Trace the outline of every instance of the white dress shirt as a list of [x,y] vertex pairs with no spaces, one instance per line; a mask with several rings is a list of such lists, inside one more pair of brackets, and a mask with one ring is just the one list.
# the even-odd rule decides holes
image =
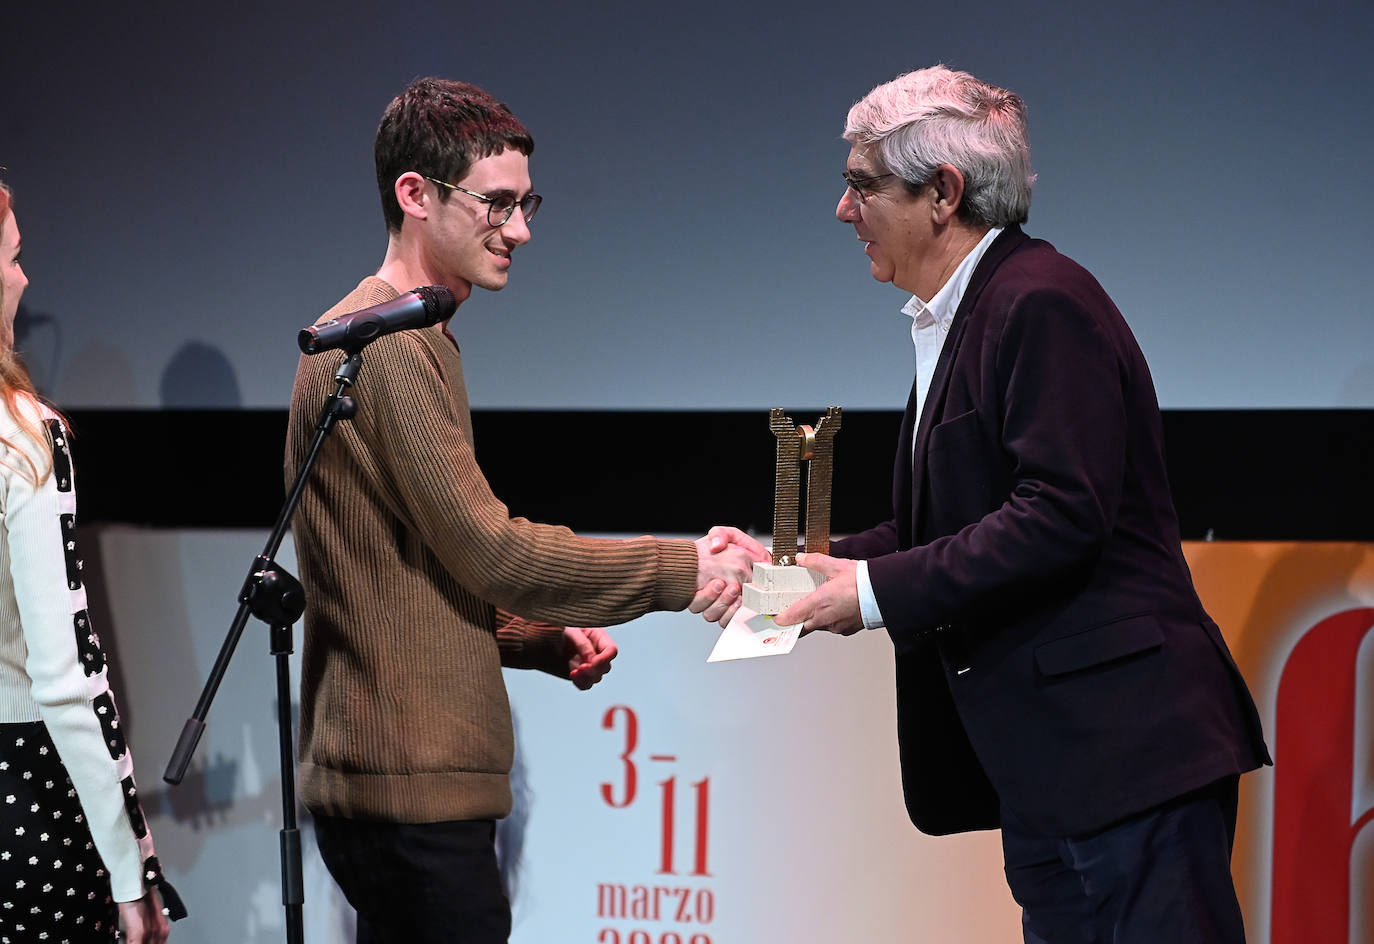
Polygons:
[[[993,228],[987,232],[977,245],[967,254],[946,282],[928,303],[913,295],[902,309],[903,313],[912,318],[911,334],[916,356],[916,412],[914,422],[919,425],[933,374],[944,343],[975,268],[991,244],[1001,232],[1003,228]],[[869,629],[883,627],[885,623],[877,603],[869,577],[867,561],[858,561],[856,575],[860,608],[864,626]],[[913,455],[909,460],[914,461],[915,436],[913,431]]]

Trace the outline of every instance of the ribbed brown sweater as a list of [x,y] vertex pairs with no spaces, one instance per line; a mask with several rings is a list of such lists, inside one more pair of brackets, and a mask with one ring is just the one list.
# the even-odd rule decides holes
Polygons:
[[[506,506],[493,495],[474,457],[469,409],[458,348],[440,327],[394,333],[367,346],[353,395],[359,405],[355,419],[337,424],[316,465],[292,526],[306,597],[300,723],[300,797],[308,810],[329,815],[408,822],[493,818],[509,813],[513,733],[501,664],[568,674],[559,631],[499,612],[560,625],[599,625],[627,621],[653,610],[682,610],[694,593],[697,564],[694,544],[646,537],[623,541],[580,538],[567,529],[510,517]],[[288,483],[303,460],[343,355],[335,352],[301,358],[293,390],[285,464]],[[368,277],[321,320],[396,298],[399,292],[380,278]]]

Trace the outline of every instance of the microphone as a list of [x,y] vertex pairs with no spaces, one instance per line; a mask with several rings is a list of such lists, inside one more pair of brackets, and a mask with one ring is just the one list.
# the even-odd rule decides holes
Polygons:
[[458,305],[451,291],[444,286],[426,286],[415,289],[389,301],[302,329],[298,335],[298,344],[303,354],[312,355],[339,348],[352,355],[375,339],[394,332],[433,325],[452,316]]

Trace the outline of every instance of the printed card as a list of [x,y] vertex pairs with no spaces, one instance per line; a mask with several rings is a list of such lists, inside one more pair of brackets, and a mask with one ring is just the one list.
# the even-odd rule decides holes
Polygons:
[[742,606],[723,631],[707,660],[713,662],[789,654],[801,633],[801,625],[782,626],[775,623],[772,617],[756,613]]

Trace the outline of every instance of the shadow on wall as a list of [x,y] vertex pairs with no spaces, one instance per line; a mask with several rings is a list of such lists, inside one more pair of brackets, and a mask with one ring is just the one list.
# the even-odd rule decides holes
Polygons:
[[526,830],[530,814],[532,797],[520,737],[520,727],[518,714],[512,705],[512,720],[515,737],[515,752],[510,776],[513,799],[513,806],[510,816],[497,821],[496,849],[503,886],[513,909],[519,898]]
[[138,403],[138,384],[134,369],[125,350],[108,344],[94,343],[75,350],[70,357],[53,364],[54,381],[50,391],[60,406],[74,404],[119,405]]
[[21,303],[17,310],[14,325],[15,347],[28,369],[35,386],[40,393],[47,395],[52,391],[56,378],[56,367],[61,357],[63,340],[60,320],[50,313],[34,311]]
[[[234,409],[244,405],[237,375],[228,357],[219,349],[197,340],[184,343],[166,364],[159,386],[160,406],[171,409]],[[114,406],[127,406],[138,402],[127,358],[116,349],[96,346],[79,350],[67,368],[61,399],[73,402],[83,401]],[[20,304],[15,317],[15,344],[40,394],[54,397],[64,348],[61,320],[49,312],[39,312]]]
[[[180,722],[190,714],[199,681],[190,631],[194,621],[185,594],[176,538],[155,554],[141,542],[127,539],[138,532],[130,528],[95,525],[79,529],[85,564],[83,570],[91,619],[109,658],[109,676],[125,730],[151,750],[135,752],[136,775],[145,812],[151,817],[168,813],[199,828],[226,814],[235,802],[235,787],[241,776],[240,761],[218,754],[210,761],[200,756],[186,778],[185,789],[170,792],[159,780]],[[154,599],[134,621],[121,612],[133,602],[139,603]],[[114,538],[113,556],[106,550]]]
[[[279,769],[276,690],[268,629],[250,620],[213,702],[204,734],[182,783],[174,788],[159,781],[183,725],[204,685],[212,659],[225,640],[245,562],[260,548],[261,534],[250,530],[184,531],[105,525],[87,529],[87,582],[92,615],[110,652],[112,676],[134,754],[141,798],[165,869],[191,909],[193,923],[182,931],[201,944],[263,944],[280,941],[284,926],[280,882],[281,783]],[[309,817],[300,816],[306,902],[306,941],[320,944],[353,939],[353,915],[320,862]],[[297,705],[291,704],[294,731]]]
[[192,341],[182,345],[169,361],[163,372],[160,384],[159,399],[163,408],[178,409],[229,409],[241,407],[243,402],[236,374],[228,357],[219,349],[202,342]]

